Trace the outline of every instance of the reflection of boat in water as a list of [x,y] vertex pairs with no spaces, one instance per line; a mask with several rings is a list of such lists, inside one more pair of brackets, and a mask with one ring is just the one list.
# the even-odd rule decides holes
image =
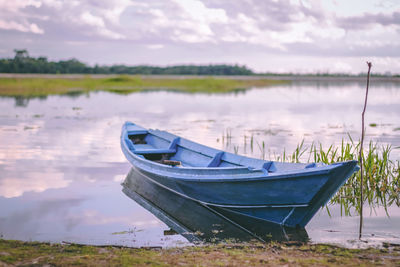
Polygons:
[[226,216],[241,220],[244,216],[250,218],[256,218],[271,223],[293,227],[304,227],[314,215],[358,168],[357,161],[342,162],[329,165],[274,162],[245,157],[207,147],[163,131],[146,129],[127,121],[122,127],[121,142],[122,150],[141,179],[147,179],[176,194],[215,209]]
[[192,242],[215,242],[227,240],[238,241],[249,241],[254,239],[264,241],[270,240],[283,241],[308,241],[308,236],[306,232],[303,228],[295,229],[255,219],[250,219],[246,216],[244,220],[233,221],[212,208],[200,203],[178,195],[154,183],[147,179],[143,179],[140,174],[137,173],[135,169],[131,169],[123,184],[123,192],[157,217],[172,229]]

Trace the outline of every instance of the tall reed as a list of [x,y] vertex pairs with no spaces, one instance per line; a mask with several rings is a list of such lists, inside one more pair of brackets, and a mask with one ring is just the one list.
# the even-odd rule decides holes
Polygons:
[[[361,196],[361,189],[363,189],[363,202],[368,203],[372,212],[375,207],[383,206],[386,212],[388,206],[395,204],[400,207],[400,161],[394,161],[390,159],[390,154],[393,148],[389,145],[383,146],[379,146],[376,142],[370,141],[366,150],[361,153],[363,165],[363,174],[364,180],[361,184],[361,170],[348,179],[347,183],[343,186],[331,200],[330,203],[335,204],[340,204],[342,215],[351,215],[351,211],[355,210],[357,214],[360,214],[361,208],[360,200]],[[299,162],[302,156],[308,154],[308,158],[307,162],[321,162],[325,164],[330,164],[341,161],[356,160],[359,152],[360,142],[355,143],[350,137],[351,143],[346,143],[343,138],[339,148],[332,145],[325,150],[321,143],[315,144],[313,142],[309,148],[304,147],[304,139],[291,155],[276,158],[281,161],[292,162]]]
[[[392,205],[396,205],[400,207],[400,160],[391,160],[391,152],[395,149],[400,149],[400,147],[393,147],[389,145],[380,145],[376,142],[370,141],[367,147],[363,150],[362,155],[364,183],[361,183],[361,170],[348,179],[344,186],[341,187],[331,200],[329,204],[339,204],[341,207],[341,215],[355,215],[360,214],[361,184],[363,189],[363,202],[368,203],[371,213],[377,207],[383,206],[388,215],[388,207]],[[338,162],[358,159],[360,149],[361,141],[354,141],[350,135],[346,138],[342,139],[339,145],[332,145],[325,147],[319,142],[314,142],[306,147],[304,139],[298,144],[293,152],[289,153],[284,149],[281,154],[272,153],[266,154],[266,145],[264,141],[259,142],[252,134],[250,141],[251,150],[249,151],[250,155],[259,155],[259,158],[284,162],[297,163],[301,162],[306,163],[314,162],[328,164]],[[228,130],[225,137],[227,149],[231,148],[237,154],[240,146],[231,142],[232,133]],[[256,145],[259,151],[252,151],[253,141]]]

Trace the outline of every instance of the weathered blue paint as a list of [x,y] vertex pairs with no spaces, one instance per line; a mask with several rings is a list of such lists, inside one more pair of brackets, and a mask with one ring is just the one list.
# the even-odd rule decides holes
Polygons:
[[[148,179],[159,186],[169,190],[178,195],[217,209],[229,217],[244,216],[258,218],[266,221],[291,227],[304,227],[322,205],[323,206],[349,177],[358,170],[357,161],[342,162],[329,165],[317,164],[286,163],[260,160],[237,155],[208,147],[176,136],[165,131],[146,129],[127,121],[122,127],[121,142],[122,151],[135,169],[144,179]],[[181,162],[181,166],[171,166],[159,163],[154,160],[165,158]]]

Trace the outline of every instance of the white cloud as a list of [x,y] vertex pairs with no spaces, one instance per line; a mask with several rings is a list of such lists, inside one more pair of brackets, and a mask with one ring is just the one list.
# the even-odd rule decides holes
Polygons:
[[29,14],[26,14],[23,10],[30,7],[37,8],[41,7],[42,3],[38,0],[28,0],[24,1],[18,0],[14,1],[0,0],[0,29],[7,30],[13,30],[26,33],[43,34],[46,32],[35,23],[29,22]]
[[13,21],[8,21],[0,20],[0,29],[9,30],[14,30],[22,32],[29,32],[37,34],[44,34],[44,30],[40,28],[35,24],[34,23],[28,24],[24,23],[24,24]]
[[107,28],[104,21],[102,17],[92,15],[90,12],[85,12],[81,14],[80,18],[82,23],[92,26],[96,29],[96,32],[102,36],[112,39],[125,39],[125,36],[121,34],[112,31],[108,29]]
[[128,0],[118,0],[113,2],[114,4],[112,8],[104,10],[104,17],[111,23],[115,25],[119,25],[119,22],[121,14],[123,13],[126,8],[132,5],[132,2]]
[[321,1],[321,4],[324,9],[333,14],[336,14],[341,17],[348,17],[360,15],[367,13],[375,14],[383,12],[392,12],[400,7],[398,1],[391,1],[393,2],[388,1],[370,0],[354,0],[350,1],[344,0],[328,0],[326,1]]
[[41,6],[42,4],[40,0],[16,0],[12,1],[6,0],[0,0],[0,7],[4,10],[2,11],[13,12],[18,12],[20,9],[32,6],[37,8]]
[[29,30],[33,33],[40,34],[44,34],[44,30],[38,27],[36,24],[33,23],[29,25]]
[[[55,15],[48,14],[44,17],[52,16],[51,20],[57,19],[57,23],[65,23],[67,27],[73,27],[72,23],[83,24],[93,29],[76,29],[75,34],[98,36],[108,39],[121,39],[140,40],[152,38],[179,43],[208,43],[217,44],[227,42],[249,43],[287,51],[286,44],[301,42],[306,43],[316,42],[318,38],[337,40],[344,38],[346,30],[335,24],[335,20],[363,14],[367,12],[387,14],[391,14],[397,7],[393,4],[389,7],[377,1],[325,1],[321,2],[307,1],[269,1],[262,2],[251,0],[243,2],[235,2],[224,0],[218,2],[194,0],[172,0],[166,1],[154,0],[149,2],[122,0],[92,2],[88,1],[74,1],[64,2],[56,0],[35,0],[11,2],[0,0],[0,5],[23,17],[27,20],[36,14],[27,14],[24,9],[28,7],[33,7],[39,10],[44,7],[54,9]],[[16,21],[11,25],[3,25],[3,29],[17,29],[39,33],[44,33],[44,29],[34,23],[25,24]],[[127,10],[131,10],[131,15],[125,16],[125,20],[121,24],[121,18]]]
[[89,12],[83,12],[80,17],[82,22],[87,24],[91,26],[100,27],[104,27],[105,25],[104,20],[101,18],[93,15]]
[[207,8],[202,2],[195,0],[187,0],[183,1],[179,0],[173,0],[172,3],[176,4],[176,9],[174,10],[174,14],[167,13],[166,11],[159,8],[155,8],[148,4],[146,11],[141,11],[141,14],[147,14],[151,16],[149,19],[150,25],[149,24],[150,32],[162,34],[166,28],[171,35],[170,39],[177,42],[197,43],[202,42],[214,42],[216,38],[211,26],[215,24],[227,23],[228,19],[224,10],[220,9]]
[[226,14],[225,10],[218,8],[209,8],[204,5],[205,4],[198,0],[172,0],[176,3],[182,8],[187,19],[204,23],[202,24],[219,23],[228,23],[228,18]]

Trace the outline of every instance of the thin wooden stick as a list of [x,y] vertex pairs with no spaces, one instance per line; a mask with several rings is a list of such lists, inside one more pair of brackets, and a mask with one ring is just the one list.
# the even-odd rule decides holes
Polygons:
[[364,121],[365,113],[367,104],[368,94],[370,75],[370,71],[372,66],[372,62],[367,62],[368,67],[367,82],[365,98],[364,107],[362,113],[362,127],[361,140],[359,156],[360,167],[361,177],[360,175],[361,181],[361,183],[360,188],[361,186],[360,195],[360,216],[359,235],[359,239],[361,239],[362,235],[363,215],[363,183],[364,185],[363,178],[363,160],[362,156],[363,152],[363,144],[365,132]]

